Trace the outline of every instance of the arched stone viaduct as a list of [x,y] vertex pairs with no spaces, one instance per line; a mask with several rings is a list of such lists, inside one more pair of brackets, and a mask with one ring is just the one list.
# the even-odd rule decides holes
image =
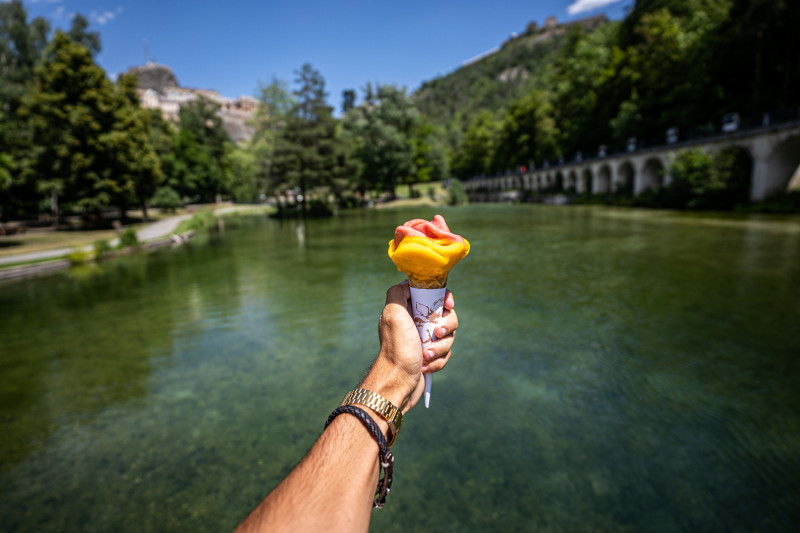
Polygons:
[[634,196],[648,189],[670,184],[668,169],[677,152],[686,148],[702,147],[712,153],[730,147],[738,147],[748,155],[751,163],[751,180],[750,199],[754,201],[762,200],[774,192],[786,189],[793,175],[800,165],[800,125],[796,123],[784,126],[737,132],[720,136],[609,155],[605,157],[581,161],[576,161],[504,176],[474,178],[465,182],[464,186],[467,191],[482,189],[495,190],[514,189],[564,191],[573,190],[578,193],[602,193],[627,191]]

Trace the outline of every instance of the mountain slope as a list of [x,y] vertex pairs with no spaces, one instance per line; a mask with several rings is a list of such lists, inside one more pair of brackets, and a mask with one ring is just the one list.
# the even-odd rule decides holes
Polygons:
[[507,40],[500,48],[464,65],[450,74],[425,82],[412,96],[420,110],[435,123],[444,126],[449,130],[462,129],[482,110],[487,109],[496,113],[503,111],[509,104],[533,90],[543,88],[547,74],[568,30],[575,25],[580,25],[588,32],[609,21],[602,15],[559,25],[551,18],[544,27],[538,28],[535,23],[530,24],[524,34]]

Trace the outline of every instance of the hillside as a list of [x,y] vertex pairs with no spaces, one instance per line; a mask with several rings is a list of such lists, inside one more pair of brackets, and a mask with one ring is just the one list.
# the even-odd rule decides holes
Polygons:
[[541,28],[535,23],[530,23],[524,34],[510,38],[495,51],[490,51],[465,64],[450,74],[426,82],[412,95],[419,109],[435,123],[451,129],[463,129],[479,111],[486,109],[498,113],[506,109],[510,103],[535,89],[544,88],[546,73],[551,66],[568,30],[578,24],[588,32],[608,22],[605,15],[601,15],[559,25],[552,16]]

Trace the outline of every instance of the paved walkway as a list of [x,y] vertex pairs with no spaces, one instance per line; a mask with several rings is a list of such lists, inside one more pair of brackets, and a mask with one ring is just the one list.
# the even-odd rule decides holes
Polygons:
[[[191,218],[192,214],[185,214],[160,220],[137,230],[137,238],[140,242],[144,242],[168,235],[174,232],[178,225],[184,220]],[[63,248],[39,251],[0,257],[0,266],[3,265],[27,262],[32,261],[62,258],[75,250],[75,246]],[[109,242],[112,246],[116,246],[119,240],[115,238]],[[86,245],[82,249],[87,251],[92,249],[94,245]]]

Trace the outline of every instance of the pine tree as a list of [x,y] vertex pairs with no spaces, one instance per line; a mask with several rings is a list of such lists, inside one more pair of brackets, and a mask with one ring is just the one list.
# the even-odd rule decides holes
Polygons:
[[346,172],[347,167],[345,151],[341,141],[337,134],[337,123],[332,114],[332,108],[325,102],[324,77],[309,64],[305,64],[297,73],[297,88],[293,93],[296,99],[292,108],[285,118],[285,125],[277,139],[274,160],[274,174],[281,185],[299,189],[301,211],[304,215],[308,213],[308,195],[313,189],[324,187],[339,197],[346,186],[347,179]]

